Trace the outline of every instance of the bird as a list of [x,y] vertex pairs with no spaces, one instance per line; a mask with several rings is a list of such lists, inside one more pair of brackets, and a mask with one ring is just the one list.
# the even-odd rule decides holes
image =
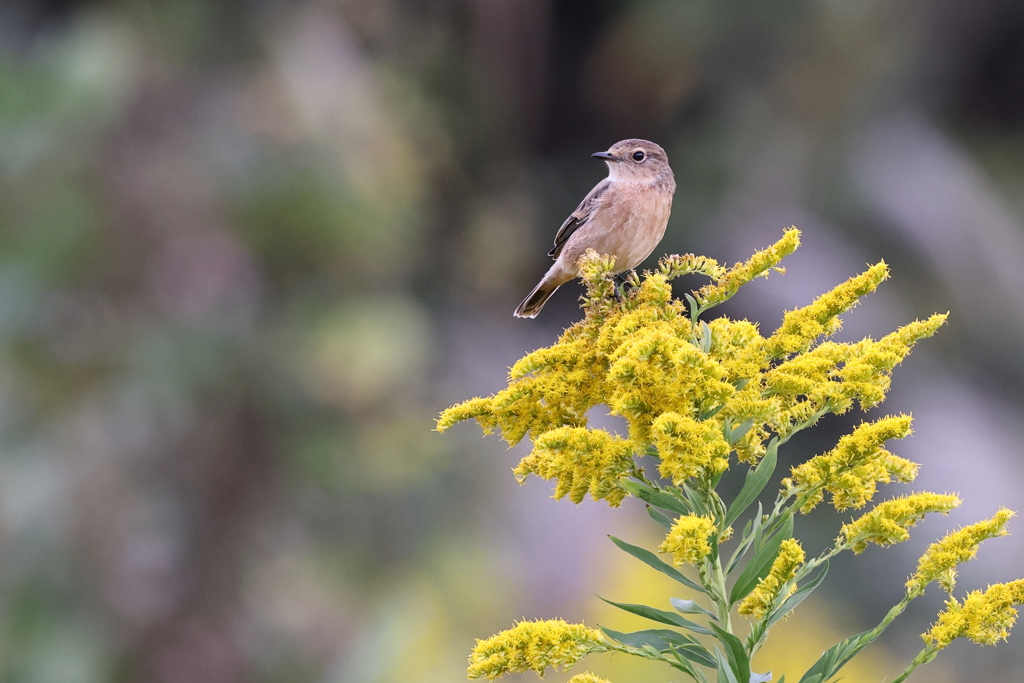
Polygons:
[[535,318],[551,295],[563,284],[578,276],[577,262],[588,248],[615,259],[612,275],[632,270],[651,254],[663,237],[670,214],[676,183],[664,149],[656,143],[636,138],[618,141],[606,151],[590,155],[604,160],[608,168],[608,176],[597,184],[559,228],[554,240],[554,246],[548,254],[556,261],[513,313],[516,318]]

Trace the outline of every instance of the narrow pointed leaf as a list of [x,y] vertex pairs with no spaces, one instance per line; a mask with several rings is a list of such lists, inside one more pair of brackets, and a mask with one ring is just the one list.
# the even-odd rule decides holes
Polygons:
[[613,536],[608,537],[622,550],[653,568],[688,587],[702,593],[708,592],[703,587],[683,574],[671,565],[663,561],[652,552],[637,546],[632,545]]
[[718,638],[725,648],[725,652],[730,668],[735,674],[736,679],[740,681],[750,681],[750,669],[749,656],[747,653],[742,641],[736,636],[728,632],[712,623],[711,627]]
[[778,553],[782,541],[792,537],[792,518],[790,518],[789,523],[775,535],[765,541],[762,546],[749,561],[734,585],[730,594],[730,603],[734,604],[741,600],[755,588],[759,580],[767,575]]
[[688,600],[672,597],[670,601],[674,609],[685,614],[703,614],[716,621],[719,620],[717,616],[697,603],[693,600]]
[[717,663],[717,683],[739,683],[739,680],[736,676],[725,656],[715,646],[714,652]]
[[673,650],[671,653],[675,660],[668,663],[670,666],[685,673],[691,677],[695,682],[700,683],[696,670],[689,661],[689,660]]
[[628,633],[624,633],[602,626],[601,630],[612,639],[630,647],[642,648],[650,647],[659,652],[675,651],[688,660],[705,666],[714,667],[715,661],[702,645],[682,634],[666,629],[650,629]]
[[741,543],[734,552],[727,566],[726,575],[731,575],[739,562],[752,545],[756,543],[760,535],[763,513],[762,503],[758,502],[758,514],[751,520],[749,520],[741,537],[743,539]]
[[765,455],[754,469],[748,471],[744,484],[740,492],[734,500],[725,517],[724,526],[728,527],[735,522],[750,504],[754,502],[770,480],[776,467],[778,444],[777,440],[774,436],[768,447]]
[[687,300],[688,306],[688,310],[690,318],[695,321],[700,309],[698,304],[694,297],[689,294],[684,294],[685,299]]
[[801,678],[799,683],[824,683],[837,673],[841,667],[873,641],[877,635],[872,638],[870,630],[850,637],[833,646],[824,652],[821,656],[805,673]]
[[654,521],[667,530],[671,530],[673,522],[670,518],[663,513],[657,508],[647,504],[646,510],[649,517]]
[[661,623],[681,627],[703,635],[711,635],[714,633],[706,627],[682,617],[675,613],[641,604],[619,603],[604,598],[600,598],[605,602],[630,613]]
[[753,425],[753,419],[748,419],[735,428],[732,428],[726,438],[729,444],[733,445],[747,433]]
[[828,571],[829,565],[827,559],[816,577],[798,589],[795,593],[785,600],[779,608],[769,619],[765,628],[770,628],[781,619],[791,612],[822,583]]
[[706,507],[694,489],[687,484],[683,483],[682,489],[690,506],[692,507],[693,512],[701,516],[708,516],[708,512]]
[[632,495],[654,506],[680,514],[689,514],[690,510],[684,502],[667,493],[659,491],[637,481],[628,479],[619,479],[619,485]]

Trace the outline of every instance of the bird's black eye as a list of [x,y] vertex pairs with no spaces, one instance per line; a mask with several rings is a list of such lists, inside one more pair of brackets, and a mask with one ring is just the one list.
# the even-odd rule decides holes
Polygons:
[[636,150],[632,155],[632,159],[637,162],[643,161],[645,157],[645,153],[641,150]]

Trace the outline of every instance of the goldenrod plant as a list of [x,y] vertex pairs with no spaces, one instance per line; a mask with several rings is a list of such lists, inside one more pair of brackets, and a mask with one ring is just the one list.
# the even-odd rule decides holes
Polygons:
[[[770,508],[757,501],[775,472],[779,448],[827,414],[874,408],[885,399],[893,370],[921,339],[931,336],[946,321],[943,313],[910,323],[883,337],[842,344],[828,338],[840,328],[842,315],[889,276],[882,261],[800,308],[785,313],[781,327],[765,337],[753,322],[704,316],[757,277],[780,270],[779,262],[798,247],[800,232],[791,227],[777,243],[729,269],[696,255],[664,257],[656,271],[628,277],[629,289],[615,287],[609,258],[589,251],[578,264],[587,292],[583,300],[585,318],[565,331],[555,345],[529,353],[511,369],[508,387],[493,396],[468,400],[441,413],[436,427],[442,432],[461,420],[476,419],[486,433],[495,430],[512,446],[529,435],[534,447],[513,471],[521,484],[530,474],[555,481],[554,497],[581,502],[586,495],[616,508],[628,495],[645,501],[649,515],[667,534],[656,553],[612,536],[615,546],[679,583],[686,596],[666,601],[674,609],[612,602],[617,607],[655,622],[659,627],[630,633],[557,621],[524,621],[476,644],[470,656],[469,677],[495,679],[506,673],[570,668],[587,655],[616,651],[662,662],[700,682],[739,683],[771,681],[772,674],[751,672],[750,659],[765,643],[771,629],[824,581],[831,559],[844,551],[859,554],[870,544],[885,546],[908,540],[908,530],[930,513],[947,513],[962,502],[956,495],[923,492],[887,499],[842,527],[832,545],[811,555],[794,536],[795,518],[810,513],[827,498],[837,511],[863,508],[873,501],[879,484],[914,481],[920,466],[889,451],[886,443],[911,434],[911,416],[891,415],[860,424],[831,449],[792,468]],[[952,596],[958,565],[972,558],[983,539],[1004,535],[1013,512],[1002,508],[990,519],[955,531],[928,548],[906,585],[906,594],[875,627],[832,646],[799,678],[800,683],[824,683],[874,640],[934,581],[950,594],[946,608],[923,638],[925,645],[896,682],[961,636],[988,645],[1006,638],[1024,598],[1024,579],[970,593],[961,601]],[[589,427],[587,413],[600,404],[628,423],[627,435]],[[745,467],[745,483],[732,500],[724,500],[717,489],[725,471]],[[681,299],[674,298],[670,280],[694,272],[711,282]],[[571,683],[608,683],[591,673],[574,675]],[[733,527],[742,519],[746,520],[739,535]]]

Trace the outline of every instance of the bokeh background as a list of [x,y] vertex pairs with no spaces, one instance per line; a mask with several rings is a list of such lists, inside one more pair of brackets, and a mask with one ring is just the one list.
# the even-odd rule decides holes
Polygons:
[[[660,604],[679,591],[608,544],[607,533],[653,545],[658,533],[639,507],[552,501],[547,481],[518,486],[509,471],[523,454],[465,424],[438,436],[432,421],[449,404],[502,388],[508,366],[579,318],[577,285],[563,287],[537,321],[514,320],[510,313],[548,265],[545,253],[558,226],[605,170],[590,154],[626,137],[649,137],[666,147],[680,186],[667,236],[656,254],[692,251],[731,263],[772,242],[792,223],[803,229],[804,246],[787,261],[789,273],[751,284],[726,310],[774,329],[782,314],[883,258],[894,277],[848,316],[842,339],[882,335],[909,320],[949,310],[951,322],[896,370],[892,397],[874,415],[913,410],[917,433],[893,450],[925,465],[915,488],[959,492],[966,502],[955,514],[923,523],[909,544],[835,561],[829,583],[777,632],[755,665],[795,679],[820,651],[840,638],[873,625],[896,600],[923,547],[948,530],[990,516],[1001,505],[1023,510],[1024,298],[1024,5],[1014,0],[775,0],[761,3],[689,0],[5,0],[0,18],[0,681],[81,683],[123,681],[419,683],[462,680],[471,644],[523,618],[563,618],[627,630],[642,626],[593,597]],[[1024,633],[995,649],[959,642],[912,681],[1024,681]],[[881,680],[903,669],[943,599],[935,586],[848,673],[848,680]],[[1024,534],[990,541],[962,573],[960,592],[1024,576]],[[582,666],[621,683],[672,680],[671,672],[604,656]],[[790,459],[822,452],[862,417],[833,418],[792,445]],[[823,547],[848,516],[820,512],[797,529],[810,549]]]

